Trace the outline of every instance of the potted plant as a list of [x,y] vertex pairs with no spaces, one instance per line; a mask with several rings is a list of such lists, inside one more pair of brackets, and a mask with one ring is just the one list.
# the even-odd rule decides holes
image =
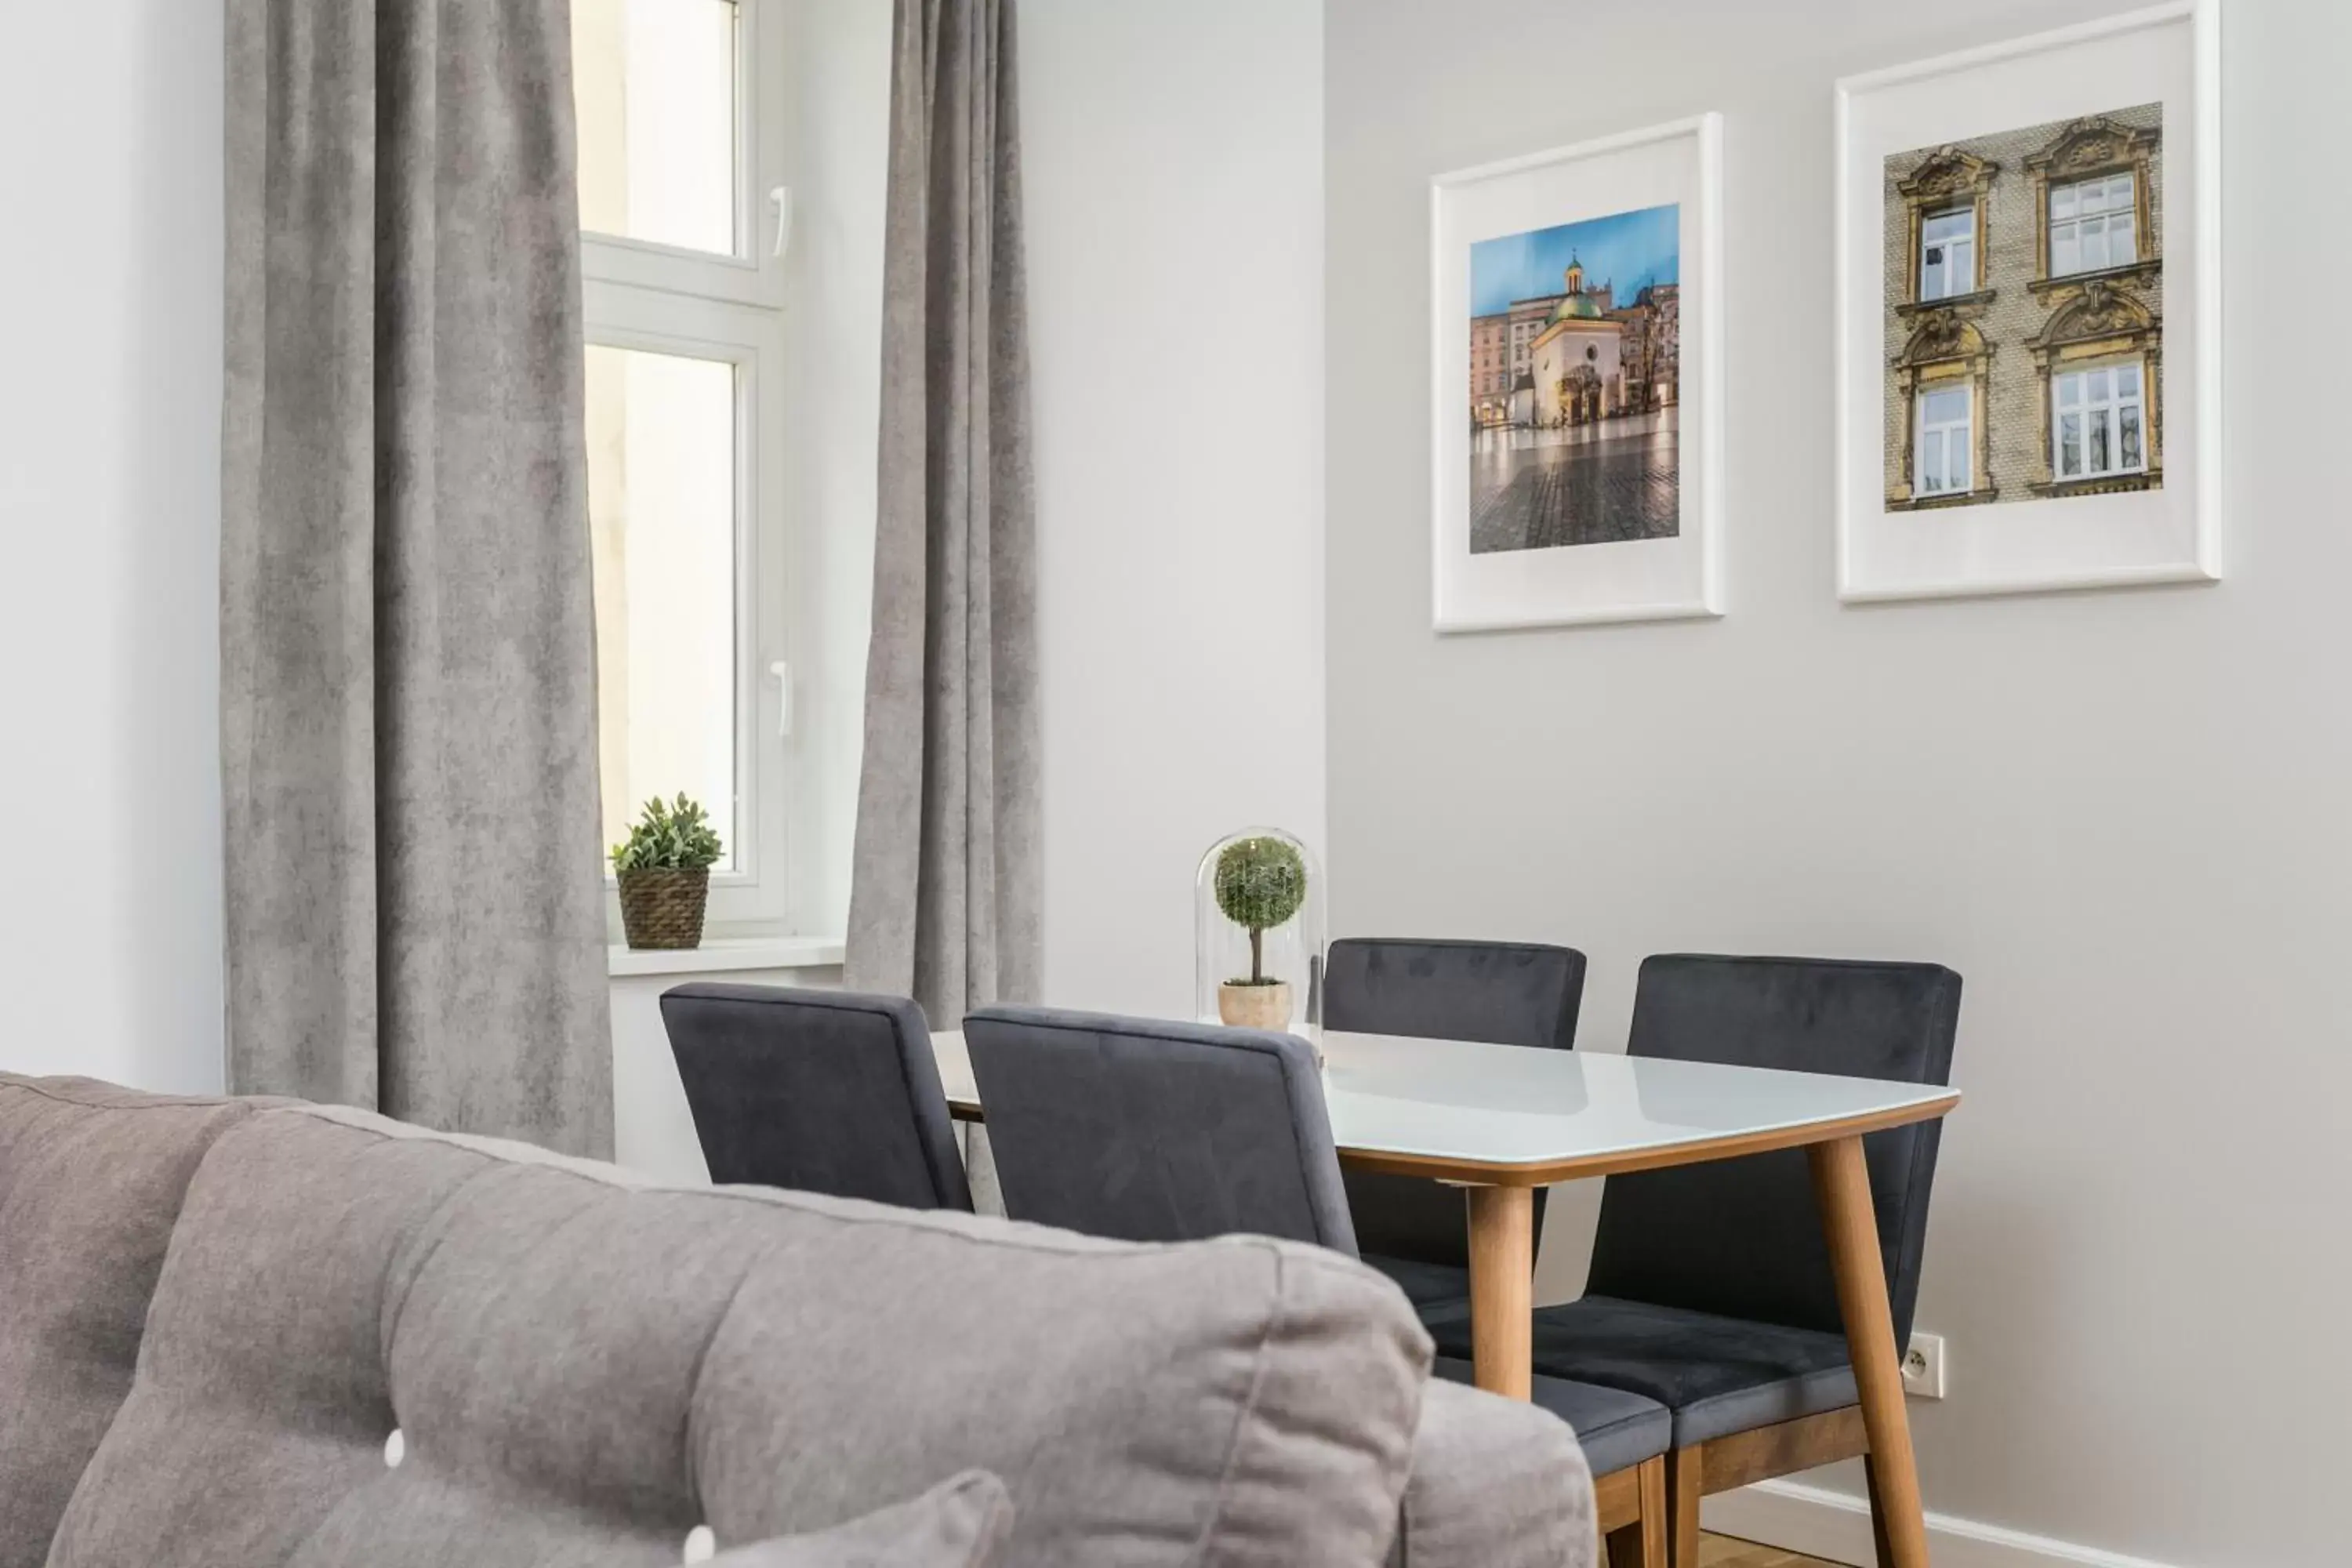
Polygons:
[[703,807],[682,793],[670,804],[657,798],[648,801],[626,840],[612,848],[626,942],[631,949],[694,949],[700,943],[708,897],[709,867],[719,859],[724,848]]
[[1287,981],[1266,975],[1264,965],[1264,932],[1289,921],[1298,911],[1307,896],[1307,871],[1298,849],[1285,838],[1254,836],[1232,842],[1216,858],[1213,891],[1222,914],[1249,933],[1251,974],[1224,981],[1218,990],[1219,1016],[1229,1026],[1286,1030],[1291,1016],[1291,989]]

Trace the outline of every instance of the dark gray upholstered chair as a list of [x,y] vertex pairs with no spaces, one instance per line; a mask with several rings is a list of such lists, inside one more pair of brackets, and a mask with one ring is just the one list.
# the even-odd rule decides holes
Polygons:
[[[1010,1217],[1132,1241],[1181,1241],[1243,1231],[1318,1243],[1355,1257],[1356,1241],[1318,1072],[1308,1046],[1290,1035],[1029,1007],[991,1006],[968,1016],[963,1032],[988,1124],[1000,1187]],[[1538,1376],[1532,1397],[1575,1429],[1596,1477],[1625,1471],[1602,1495],[1621,1500],[1602,1528],[1622,1532],[1612,1561],[1664,1564],[1665,1453],[1672,1420],[1662,1405],[1620,1390]],[[1470,1382],[1467,1352],[1439,1363],[1438,1374]]]
[[[1583,953],[1562,946],[1470,941],[1350,938],[1330,943],[1325,970],[1323,1018],[1332,1030],[1563,1049],[1573,1047],[1586,965]],[[1447,1312],[1459,1309],[1468,1295],[1468,1230],[1462,1192],[1423,1179],[1352,1170],[1344,1174],[1363,1259],[1391,1276],[1423,1311]],[[1537,1230],[1540,1236],[1545,1193],[1535,1192]]]
[[[1866,1442],[1807,1155],[1796,1149],[1608,1179],[1585,1297],[1536,1312],[1533,1361],[1537,1373],[1627,1389],[1672,1411],[1674,1451],[1667,1465],[1675,1563],[1695,1563],[1700,1496],[1865,1451]],[[1641,969],[1628,1050],[1635,1056],[1719,1062],[1934,1085],[1948,1084],[1958,1015],[1960,976],[1935,964],[1677,955],[1649,958]],[[1908,1339],[1941,1124],[1933,1121],[1868,1135],[1864,1143],[1898,1344]],[[1449,1321],[1434,1331],[1444,1354],[1467,1354],[1467,1321]]]
[[1138,1019],[1039,1007],[992,1006],[968,1015],[962,1028],[987,1122],[1001,1191],[1010,1217],[1122,1240],[1180,1242],[1241,1231],[1317,1243],[1354,1256],[1356,1247],[1317,1068],[1307,1045],[1286,1034]]
[[905,998],[816,990],[700,983],[677,986],[660,997],[660,1009],[713,1182],[783,1187],[919,1208],[971,1209],[971,1199],[925,1019],[916,1004]]

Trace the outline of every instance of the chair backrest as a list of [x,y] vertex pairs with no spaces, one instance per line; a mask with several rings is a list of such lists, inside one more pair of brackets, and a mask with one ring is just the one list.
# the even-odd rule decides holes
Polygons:
[[[1961,990],[1960,975],[1937,964],[1780,958],[1660,955],[1642,964],[1628,1048],[1635,1056],[1746,1065],[1931,1085],[1948,1084]],[[1806,1154],[1792,1150],[1607,1179],[1588,1285],[1592,1293],[1789,1326],[1841,1331],[1842,1322]],[[1940,1123],[1930,1121],[1867,1135],[1864,1147],[1898,1343],[1907,1337],[1916,1297]]]
[[713,1182],[780,1187],[922,1208],[971,1209],[971,1199],[925,1019],[911,999],[851,993],[699,983],[672,988],[660,998],[660,1008]]
[[[1323,1024],[1333,1030],[1567,1049],[1573,1047],[1586,967],[1585,956],[1574,949],[1540,944],[1443,940],[1352,938],[1332,942],[1327,953],[1323,998]],[[1467,1268],[1469,1238],[1462,1192],[1426,1180],[1349,1169],[1344,1177],[1360,1245],[1367,1254]],[[1537,1224],[1540,1232],[1543,1191],[1538,1188]]]
[[1586,967],[1585,955],[1573,949],[1542,944],[1468,941],[1348,938],[1330,943],[1325,965],[1323,1024],[1335,1030],[1568,1049],[1573,1047]]
[[1355,1243],[1318,1070],[1308,1046],[1290,1035],[1031,1007],[991,1006],[968,1016],[963,1031],[987,1121],[999,1184],[1010,1217],[1118,1239],[1173,1242],[1242,1232],[1313,1242],[1354,1255]]

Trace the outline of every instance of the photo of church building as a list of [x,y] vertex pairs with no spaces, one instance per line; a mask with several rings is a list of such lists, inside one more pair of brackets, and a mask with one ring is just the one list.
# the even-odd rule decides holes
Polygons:
[[1471,428],[1470,550],[1475,553],[1675,536],[1679,531],[1679,207],[1668,205],[1473,244],[1467,412]]
[[1885,162],[1885,499],[1887,510],[1911,510],[2156,489],[2162,485],[2162,108],[2153,103],[1891,155]]

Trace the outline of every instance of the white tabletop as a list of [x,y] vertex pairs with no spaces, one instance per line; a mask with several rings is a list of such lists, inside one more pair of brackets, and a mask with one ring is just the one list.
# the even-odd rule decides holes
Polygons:
[[[1958,1101],[1957,1091],[1930,1086],[1739,1067],[1455,1041],[1325,1032],[1326,1099],[1336,1143],[1349,1163],[1514,1184],[1648,1168],[1808,1143],[1940,1116]],[[962,1113],[983,1112],[961,1036],[950,1033],[934,1037],[947,1099]]]

